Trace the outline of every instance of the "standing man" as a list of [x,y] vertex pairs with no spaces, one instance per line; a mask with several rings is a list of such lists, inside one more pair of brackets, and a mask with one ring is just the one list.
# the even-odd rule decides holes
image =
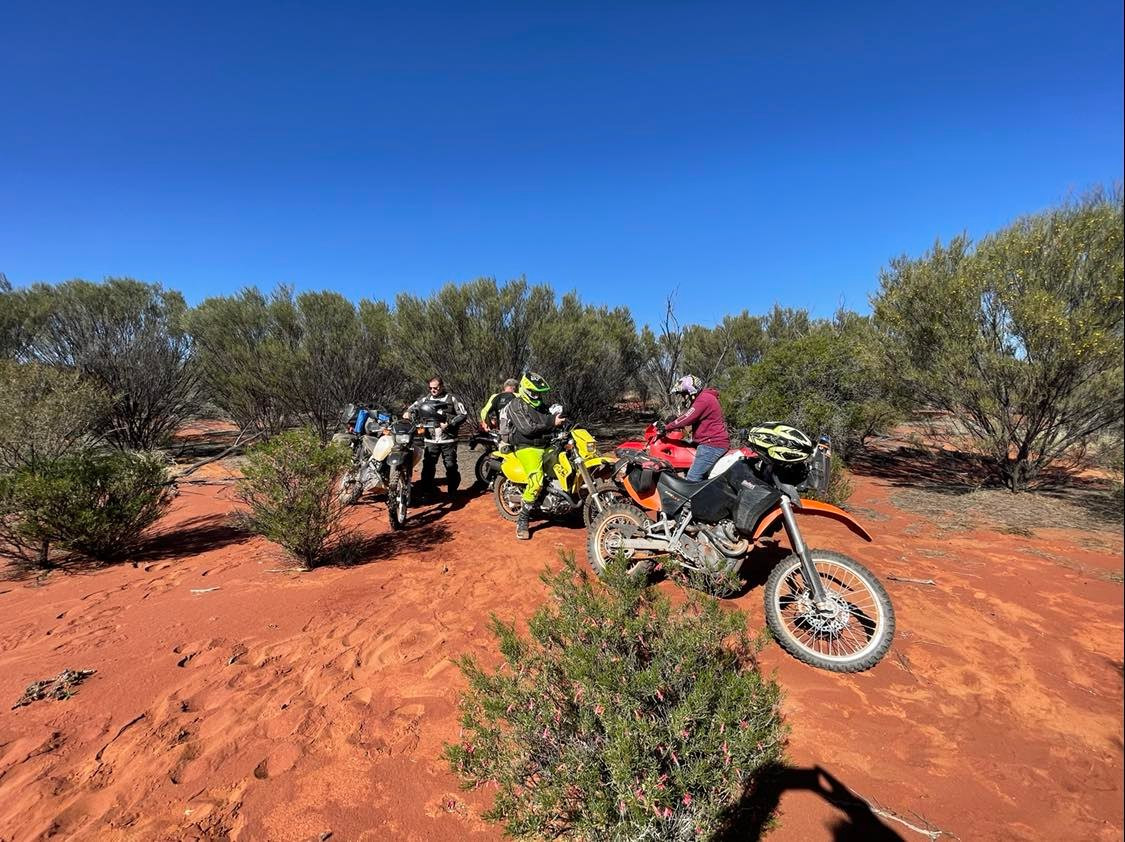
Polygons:
[[447,391],[442,378],[436,375],[428,383],[428,393],[417,400],[407,409],[402,417],[417,420],[437,422],[432,441],[425,446],[419,485],[425,488],[433,487],[437,461],[439,453],[444,465],[448,493],[453,495],[460,483],[460,475],[457,460],[457,436],[459,428],[468,416],[465,406],[461,400]]
[[688,410],[668,424],[656,423],[657,429],[660,433],[691,426],[693,440],[696,444],[696,452],[691,466],[686,477],[687,481],[697,481],[705,478],[713,466],[729,450],[730,442],[718,397],[718,391],[711,387],[703,388],[700,380],[692,375],[685,375],[670,390],[671,395],[680,395]]
[[485,432],[499,428],[499,414],[516,396],[516,391],[520,383],[514,379],[506,379],[503,384],[501,391],[490,396],[480,413],[481,430]]

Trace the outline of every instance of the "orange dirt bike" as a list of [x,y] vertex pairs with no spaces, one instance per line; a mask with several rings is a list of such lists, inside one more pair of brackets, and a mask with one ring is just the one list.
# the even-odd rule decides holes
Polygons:
[[683,569],[690,582],[718,596],[730,595],[742,586],[739,575],[742,565],[759,540],[784,529],[793,551],[769,573],[764,594],[766,623],[778,643],[794,657],[814,667],[839,672],[858,672],[876,665],[891,647],[895,625],[893,608],[884,587],[866,567],[836,551],[807,548],[798,525],[798,516],[814,515],[836,519],[865,540],[872,540],[864,528],[842,509],[823,502],[802,500],[796,488],[780,480],[768,460],[741,461],[720,476],[690,483],[647,454],[640,452],[622,457],[615,467],[615,478],[630,500],[607,506],[588,528],[588,560],[598,574],[620,557],[635,576],[649,576],[659,559],[668,559]]

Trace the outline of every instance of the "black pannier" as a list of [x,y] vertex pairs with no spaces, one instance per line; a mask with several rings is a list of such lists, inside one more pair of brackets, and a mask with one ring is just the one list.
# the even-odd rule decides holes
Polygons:
[[781,492],[771,485],[748,480],[741,483],[734,520],[736,528],[742,534],[751,535],[758,524],[766,513],[777,504],[781,497]]

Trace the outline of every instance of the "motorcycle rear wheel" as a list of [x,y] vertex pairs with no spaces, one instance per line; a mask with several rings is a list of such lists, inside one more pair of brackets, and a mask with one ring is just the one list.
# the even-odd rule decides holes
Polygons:
[[765,586],[764,600],[767,625],[780,646],[800,661],[818,668],[835,672],[858,672],[871,668],[883,658],[891,646],[895,628],[894,610],[885,589],[871,571],[846,555],[834,551],[810,549],[811,558],[834,610],[820,611],[813,605],[800,560],[795,554],[786,557],[771,571]]
[[488,489],[492,483],[494,470],[491,465],[492,455],[490,452],[486,451],[479,456],[475,464],[474,470],[477,486],[482,489]]
[[387,495],[387,504],[389,523],[392,530],[397,530],[404,527],[407,519],[410,495],[410,481],[403,473],[397,471],[392,473],[388,484]]
[[598,576],[602,576],[610,563],[614,561],[618,553],[623,554],[629,576],[640,579],[647,579],[654,566],[653,558],[646,557],[634,559],[634,551],[613,548],[614,541],[626,536],[623,531],[629,527],[643,527],[649,521],[643,510],[631,503],[615,503],[607,506],[588,528],[587,556],[588,562]]
[[493,494],[495,506],[501,517],[511,522],[517,521],[522,505],[522,499],[523,487],[507,478],[503,473],[499,473],[493,482]]

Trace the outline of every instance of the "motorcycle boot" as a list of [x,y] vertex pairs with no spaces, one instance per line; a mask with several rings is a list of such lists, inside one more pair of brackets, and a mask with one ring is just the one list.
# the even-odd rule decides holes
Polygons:
[[516,523],[516,538],[522,540],[530,540],[529,525],[529,519],[533,508],[533,504],[527,502],[523,502]]

